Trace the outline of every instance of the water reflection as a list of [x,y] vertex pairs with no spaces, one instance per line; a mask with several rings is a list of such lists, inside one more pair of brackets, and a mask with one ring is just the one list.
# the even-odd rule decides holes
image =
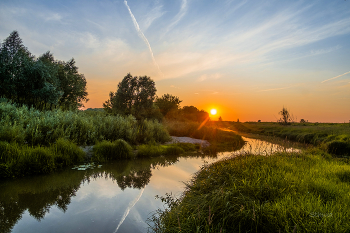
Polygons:
[[246,142],[244,146],[239,150],[238,150],[231,152],[223,152],[219,154],[222,155],[231,155],[235,156],[245,154],[266,155],[270,155],[277,152],[299,153],[301,150],[294,147],[298,144],[287,141],[283,141],[283,143],[277,144],[252,138],[242,137],[245,142]]
[[[160,200],[153,199],[157,195],[163,195],[167,192],[181,193],[185,185],[181,181],[189,181],[193,173],[199,170],[205,161],[210,163],[227,156],[231,156],[233,152],[227,152],[212,156],[204,155],[200,153],[144,159],[121,161],[105,164],[100,168],[82,171],[68,169],[60,172],[44,176],[39,176],[0,182],[0,232],[129,232],[147,232],[147,226],[145,220],[150,212],[162,207]],[[274,144],[263,143],[259,140],[244,138],[248,143],[239,151],[233,153],[260,153],[282,149]]]
[[[0,183],[0,232],[11,232],[13,228],[22,217],[22,215],[27,213],[38,221],[42,221],[46,215],[54,207],[64,213],[67,211],[68,207],[71,203],[72,198],[77,196],[77,192],[83,186],[88,186],[92,181],[103,179],[110,181],[118,186],[121,191],[128,189],[143,189],[150,181],[152,175],[152,171],[161,167],[167,167],[176,163],[181,158],[191,157],[198,158],[205,157],[201,154],[189,154],[180,156],[157,157],[159,158],[120,161],[108,164],[104,164],[101,168],[97,168],[89,170],[81,171],[72,170],[68,169],[64,171],[48,175],[24,178],[11,181],[4,181]],[[103,193],[103,187],[95,187],[97,192]],[[110,193],[110,187],[105,193]],[[80,199],[86,198],[81,195]],[[111,186],[109,183],[105,186]]]

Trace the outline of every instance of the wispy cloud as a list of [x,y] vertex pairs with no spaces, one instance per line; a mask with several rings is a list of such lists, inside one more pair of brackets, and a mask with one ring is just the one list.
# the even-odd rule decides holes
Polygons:
[[129,12],[135,27],[136,31],[137,31],[140,38],[143,39],[143,40],[148,47],[154,64],[157,68],[162,77],[163,76],[164,76],[162,72],[159,67],[159,66],[154,57],[154,55],[151,47],[150,44],[145,36],[141,30],[136,20],[136,19],[131,11],[130,7],[128,5],[126,0],[124,0],[124,4],[125,4]]
[[208,79],[218,79],[222,77],[223,76],[219,73],[214,74],[210,75],[205,74],[200,76],[197,80],[199,82],[201,82]]
[[185,15],[187,11],[187,0],[182,0],[181,6],[179,11],[174,18],[174,19],[168,26],[166,30],[163,34],[163,36],[169,32],[174,26],[178,24],[178,23]]
[[290,89],[288,88],[297,87],[294,85],[292,86],[285,87],[279,88],[268,89],[257,91],[260,92],[275,91],[279,90]]
[[336,79],[350,73],[350,71],[349,71],[345,73],[332,78],[325,80],[320,83],[322,83],[335,79]]
[[162,11],[163,7],[163,5],[159,5],[157,6],[147,13],[146,18],[143,23],[144,27],[144,30],[147,30],[153,22],[155,20],[159,18],[164,15],[165,11]]

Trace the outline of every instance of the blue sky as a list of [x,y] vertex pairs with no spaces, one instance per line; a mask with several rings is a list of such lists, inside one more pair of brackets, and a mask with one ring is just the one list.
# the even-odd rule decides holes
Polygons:
[[155,80],[159,96],[168,93],[179,96],[183,101],[183,105],[193,105],[208,111],[215,107],[224,120],[233,120],[254,121],[258,120],[275,121],[279,111],[284,105],[294,114],[295,118],[323,122],[348,122],[350,118],[350,72],[350,35],[350,1],[339,0],[329,1],[232,1],[178,0],[166,1],[158,0],[140,1],[136,0],[96,1],[28,1],[2,0],[0,4],[0,40],[4,39],[14,30],[18,31],[26,47],[34,54],[38,56],[49,50],[60,60],[76,59],[80,72],[84,74],[88,82],[89,101],[85,107],[101,107],[103,102],[108,99],[108,92],[117,90],[117,85],[128,72],[134,75],[147,75]]

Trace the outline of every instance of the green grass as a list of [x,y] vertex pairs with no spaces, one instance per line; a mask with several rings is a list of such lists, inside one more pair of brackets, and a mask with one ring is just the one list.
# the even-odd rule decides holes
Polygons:
[[100,141],[105,140],[114,141],[121,138],[131,144],[148,143],[153,141],[163,143],[170,140],[169,134],[165,129],[162,124],[156,121],[146,120],[139,122],[132,116],[125,117],[109,115],[101,111],[92,114],[88,111],[65,111],[57,110],[41,112],[33,108],[29,109],[25,106],[21,107],[16,107],[15,105],[5,102],[0,102],[0,141],[15,142],[22,145],[27,144],[32,146],[41,145],[49,146],[60,138],[65,138],[79,145],[92,145]]
[[315,145],[315,146],[319,146],[327,152],[339,157],[346,156],[350,156],[350,125],[347,123],[342,124],[330,123],[295,123],[286,126],[275,123],[246,123],[226,122],[225,126],[237,131],[247,133],[260,134],[277,137],[297,142]]
[[55,143],[47,147],[39,146],[32,147],[25,145],[20,145],[14,142],[11,143],[0,141],[0,178],[12,178],[21,177],[29,175],[50,173],[60,168],[72,165],[76,163],[81,162],[85,159],[85,153],[74,143],[64,139],[58,139]]
[[96,144],[93,149],[94,153],[91,159],[94,161],[103,162],[110,161],[108,160],[125,159],[130,159],[134,157],[132,147],[125,141],[121,139],[119,139],[113,142],[107,141],[103,141]]
[[163,211],[159,210],[150,220],[153,232],[348,232],[350,228],[350,211],[347,203],[350,203],[350,168],[348,164],[332,159],[328,159],[321,155],[326,153],[317,149],[313,149],[299,154],[278,153],[271,156],[258,156],[248,155],[222,161],[204,167],[196,175],[192,183],[188,184],[187,189],[181,198],[177,199],[169,195],[161,198],[168,204],[168,208]]
[[145,144],[137,147],[137,157],[140,158],[149,158],[156,157],[164,155],[179,155],[185,152],[186,151],[182,148],[184,147],[189,151],[189,146],[183,144],[181,145],[182,144],[159,145]]

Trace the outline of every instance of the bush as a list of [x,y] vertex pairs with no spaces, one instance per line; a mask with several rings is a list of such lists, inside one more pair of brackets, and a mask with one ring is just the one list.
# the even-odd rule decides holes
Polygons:
[[107,141],[105,140],[101,142],[96,144],[93,149],[94,150],[94,154],[92,158],[92,160],[103,162],[102,161],[114,160],[119,159],[129,159],[133,157],[133,152],[132,148],[128,143],[121,139],[119,139],[113,142]]
[[342,141],[332,141],[328,143],[327,144],[327,152],[331,154],[333,154],[339,156],[350,155],[350,144],[346,142]]
[[75,163],[81,162],[84,160],[85,154],[77,145],[64,139],[60,139],[55,143],[48,147],[38,146],[34,147],[30,147],[26,145],[20,145],[15,142],[11,143],[0,141],[0,167],[4,170],[0,172],[0,178],[12,178],[35,174],[46,174],[54,171],[60,168],[71,165]]

